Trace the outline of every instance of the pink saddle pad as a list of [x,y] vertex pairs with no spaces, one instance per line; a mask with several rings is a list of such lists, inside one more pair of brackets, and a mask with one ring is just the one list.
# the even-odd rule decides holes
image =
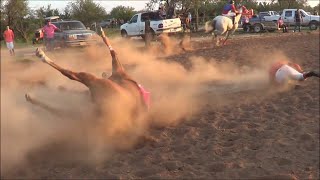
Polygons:
[[150,92],[149,92],[145,89],[144,88],[142,85],[138,84],[139,89],[144,101],[144,102],[148,109],[150,108],[151,94]]

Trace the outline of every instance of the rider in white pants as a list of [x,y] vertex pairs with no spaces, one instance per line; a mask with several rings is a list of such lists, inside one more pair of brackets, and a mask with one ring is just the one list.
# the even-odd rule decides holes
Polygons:
[[305,72],[303,72],[301,68],[298,64],[285,62],[278,62],[274,64],[273,64],[270,70],[270,75],[271,81],[272,81],[277,84],[285,84],[289,82],[290,80],[301,81],[313,76],[316,77],[320,77],[319,75],[320,74],[313,71]]

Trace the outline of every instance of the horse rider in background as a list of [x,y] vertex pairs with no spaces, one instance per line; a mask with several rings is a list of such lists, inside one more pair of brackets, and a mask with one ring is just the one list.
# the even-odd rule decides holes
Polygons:
[[238,12],[235,6],[234,0],[229,0],[229,1],[224,7],[222,13],[223,17],[224,16],[232,17],[231,18],[234,25],[235,21],[234,23],[235,17]]

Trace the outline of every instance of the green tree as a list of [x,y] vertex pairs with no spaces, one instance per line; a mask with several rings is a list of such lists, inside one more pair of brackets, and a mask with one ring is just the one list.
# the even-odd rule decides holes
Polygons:
[[93,0],[78,0],[74,2],[71,2],[70,5],[70,13],[72,18],[82,21],[86,26],[90,26],[93,22],[97,22],[103,20],[107,13],[106,13],[105,9],[98,4],[94,3]]
[[70,5],[68,5],[64,8],[63,13],[60,14],[60,17],[63,19],[71,19],[71,9]]
[[5,22],[10,26],[11,26],[14,31],[16,35],[18,35],[24,39],[26,41],[28,41],[28,37],[31,31],[32,31],[32,27],[29,23],[32,18],[32,11],[29,9],[27,0],[6,0],[4,6],[4,12]]
[[113,8],[110,13],[110,16],[113,18],[119,19],[123,19],[125,22],[131,19],[131,17],[137,12],[135,12],[133,7],[118,6],[114,8]]

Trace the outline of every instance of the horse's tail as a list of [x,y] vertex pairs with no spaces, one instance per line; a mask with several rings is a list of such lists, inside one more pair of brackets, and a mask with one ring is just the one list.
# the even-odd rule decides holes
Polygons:
[[215,27],[216,21],[214,20],[210,21],[207,21],[205,24],[205,31],[206,33],[210,33],[214,31],[215,29]]

